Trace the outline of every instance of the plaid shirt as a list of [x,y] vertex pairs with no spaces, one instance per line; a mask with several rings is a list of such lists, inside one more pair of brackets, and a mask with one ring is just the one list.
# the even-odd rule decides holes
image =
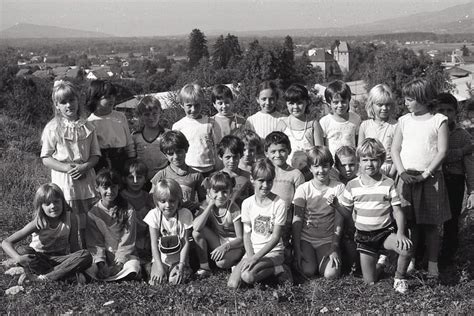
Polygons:
[[449,150],[443,166],[443,170],[446,175],[465,175],[468,193],[474,192],[474,155],[472,154],[463,155],[462,148],[468,144],[473,144],[472,136],[464,129],[460,125],[456,125],[454,129],[450,131],[449,140]]

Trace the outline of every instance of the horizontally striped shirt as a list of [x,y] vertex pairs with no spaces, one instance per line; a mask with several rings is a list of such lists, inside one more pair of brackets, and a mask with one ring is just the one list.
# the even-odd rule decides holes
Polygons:
[[276,111],[270,114],[260,111],[248,117],[245,124],[245,128],[254,131],[257,135],[263,139],[269,134],[274,131],[282,131],[282,127],[279,123],[280,119],[286,115],[280,113]]
[[348,182],[343,194],[340,198],[341,204],[347,207],[353,208],[353,220],[357,229],[363,231],[372,231],[388,227],[393,222],[392,213],[392,206],[401,204],[400,198],[395,188],[394,181],[383,174],[382,179],[377,183],[370,185],[363,184],[360,176]]

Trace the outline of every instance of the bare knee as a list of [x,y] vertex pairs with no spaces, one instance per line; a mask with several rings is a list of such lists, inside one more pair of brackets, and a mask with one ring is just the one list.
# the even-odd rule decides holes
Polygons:
[[192,235],[195,240],[198,239],[203,239],[204,237],[203,233],[202,232],[197,230],[193,230],[192,233]]
[[244,282],[248,284],[252,284],[255,283],[255,278],[254,273],[253,273],[248,270],[241,272],[241,278]]
[[226,259],[223,259],[215,262],[217,267],[220,269],[227,269],[231,267],[232,266],[232,262],[231,261]]

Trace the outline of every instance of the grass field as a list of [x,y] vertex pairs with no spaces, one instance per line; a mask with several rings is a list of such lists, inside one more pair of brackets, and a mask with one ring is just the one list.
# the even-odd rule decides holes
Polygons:
[[[371,313],[415,313],[470,314],[474,308],[474,211],[463,219],[461,236],[462,240],[461,248],[453,266],[442,272],[439,282],[424,279],[421,274],[409,280],[411,291],[406,295],[396,294],[392,288],[393,276],[393,265],[384,278],[374,286],[366,286],[360,278],[349,276],[333,281],[316,278],[308,281],[298,280],[296,285],[261,284],[254,287],[231,290],[226,288],[227,271],[221,271],[206,280],[193,280],[185,285],[152,287],[143,282],[126,282],[111,284],[96,283],[81,285],[62,283],[26,283],[24,292],[13,296],[7,296],[4,291],[17,283],[18,278],[3,274],[6,268],[0,265],[0,314],[27,314],[124,313],[186,313],[251,314],[260,313],[283,314],[352,313],[364,314]],[[31,218],[31,205],[34,192],[38,185],[48,181],[48,172],[42,165],[37,157],[39,132],[0,116],[0,134],[6,136],[7,141],[0,152],[0,208],[0,240],[20,228]],[[5,254],[0,251],[0,260],[6,259]],[[27,132],[19,133],[19,129]]]

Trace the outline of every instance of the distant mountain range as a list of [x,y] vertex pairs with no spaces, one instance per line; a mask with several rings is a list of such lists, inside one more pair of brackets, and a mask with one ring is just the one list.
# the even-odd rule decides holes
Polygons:
[[[401,17],[389,19],[368,23],[336,28],[288,29],[261,31],[229,32],[236,35],[245,36],[283,36],[287,35],[294,36],[350,36],[380,34],[415,32],[430,32],[438,34],[474,33],[474,2],[469,3],[450,7],[440,11],[427,12]],[[216,35],[228,33],[223,31],[217,32],[207,31],[205,35]]]
[[25,38],[96,38],[113,37],[113,35],[97,32],[65,28],[53,26],[39,25],[24,23],[19,23],[4,30],[0,31],[0,39]]
[[[368,23],[336,28],[287,29],[259,31],[260,30],[239,32],[238,30],[205,30],[206,36],[213,36],[227,33],[231,33],[240,36],[283,36],[287,35],[296,36],[348,36],[416,32],[430,32],[440,34],[467,33],[474,33],[474,1],[465,4],[453,6],[440,11],[427,12],[401,17],[389,19]],[[0,39],[5,38],[93,38],[115,37],[113,35],[97,32],[87,31],[51,26],[38,25],[23,23],[19,23],[7,29],[0,31]]]

